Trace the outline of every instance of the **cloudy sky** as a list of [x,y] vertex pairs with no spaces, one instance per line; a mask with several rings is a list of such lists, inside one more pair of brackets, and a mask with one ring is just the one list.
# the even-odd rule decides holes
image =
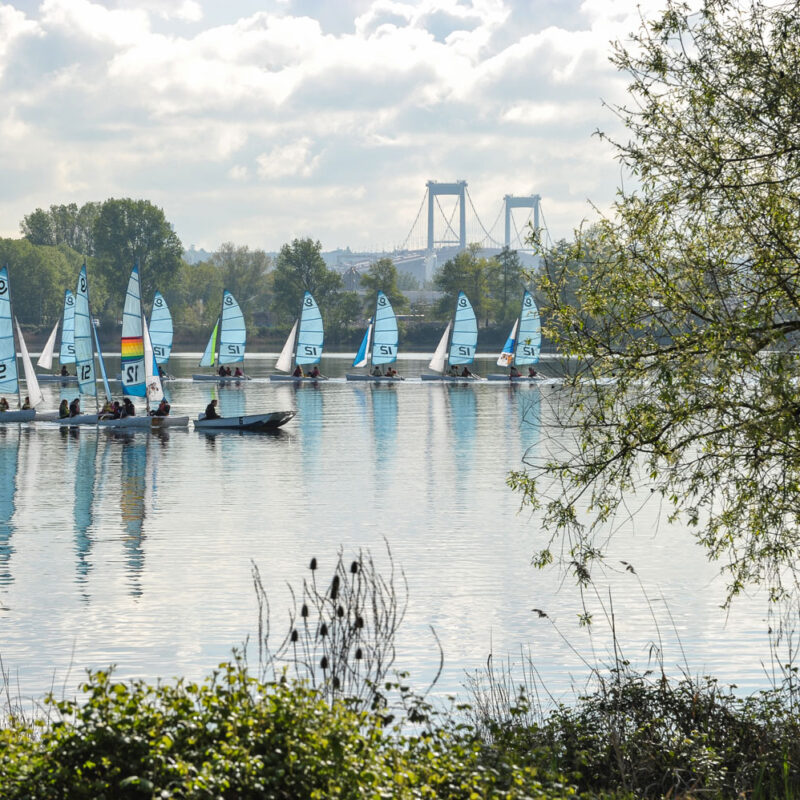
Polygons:
[[[631,0],[149,0],[0,0],[0,236],[19,236],[19,220],[37,207],[118,197],[145,198],[162,207],[185,246],[213,249],[223,242],[275,250],[295,236],[319,238],[324,248],[386,249],[422,241],[424,218],[414,226],[428,180],[465,180],[478,218],[498,238],[503,238],[502,218],[495,226],[505,194],[540,194],[550,236],[564,237],[593,213],[590,204],[607,207],[621,178],[610,151],[591,133],[615,128],[614,116],[601,103],[624,99],[625,80],[608,64],[609,44],[638,27],[638,10]],[[470,239],[477,227],[470,209]],[[526,212],[514,214],[521,226]]]

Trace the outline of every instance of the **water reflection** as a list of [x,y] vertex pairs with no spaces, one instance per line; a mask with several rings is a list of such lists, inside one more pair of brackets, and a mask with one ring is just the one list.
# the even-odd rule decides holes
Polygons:
[[453,434],[450,446],[455,463],[456,473],[456,490],[458,494],[469,493],[469,476],[474,462],[477,418],[477,400],[472,386],[468,384],[447,383],[446,387],[449,410],[449,416]]
[[8,585],[13,580],[11,574],[10,563],[14,550],[11,540],[14,532],[14,526],[12,521],[15,511],[15,498],[17,487],[21,432],[19,426],[15,426],[9,429],[4,426],[0,426],[0,474],[4,476],[0,484],[0,585]]
[[372,407],[372,418],[376,474],[378,478],[378,488],[384,486],[387,482],[380,479],[386,472],[390,466],[396,453],[397,424],[398,412],[397,393],[393,384],[370,384],[370,391]]
[[98,437],[95,430],[81,431],[78,426],[68,429],[68,436],[73,452],[77,450],[74,460],[70,462],[74,476],[75,494],[73,510],[77,576],[79,584],[85,584],[91,565],[89,558],[92,547],[92,537],[90,532],[93,522],[93,510],[95,501],[97,470]]
[[126,566],[129,577],[130,594],[137,597],[141,595],[141,577],[144,567],[144,522],[146,515],[146,475],[149,444],[150,437],[146,433],[137,438],[135,434],[117,434],[112,437],[122,444],[120,494],[120,506],[123,529],[123,540],[126,557]]
[[305,480],[309,483],[317,479],[323,429],[323,415],[324,409],[323,392],[317,383],[291,383],[294,396],[294,403],[297,410],[296,421],[302,433],[301,446],[303,469]]

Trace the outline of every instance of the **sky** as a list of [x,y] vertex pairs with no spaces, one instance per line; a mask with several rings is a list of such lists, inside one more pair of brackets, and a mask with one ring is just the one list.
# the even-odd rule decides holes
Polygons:
[[[214,250],[224,241],[274,251],[297,236],[320,240],[324,249],[383,250],[423,243],[425,212],[415,224],[429,181],[468,181],[470,233],[479,230],[475,218],[496,238],[503,238],[503,196],[540,194],[543,218],[552,239],[569,238],[579,225],[610,205],[620,181],[620,169],[608,145],[592,134],[598,129],[620,132],[609,104],[624,102],[627,80],[609,63],[610,41],[627,39],[658,0],[475,0],[55,0],[0,3],[0,236],[18,237],[20,220],[38,207],[130,196],[158,204],[185,246]],[[528,212],[516,211],[515,224],[522,225]],[[443,197],[443,220],[454,206]]]

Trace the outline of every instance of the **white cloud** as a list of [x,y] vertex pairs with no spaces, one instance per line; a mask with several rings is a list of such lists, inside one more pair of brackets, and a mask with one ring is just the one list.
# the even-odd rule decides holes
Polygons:
[[[277,248],[305,220],[317,227],[310,235],[357,247],[376,242],[389,246],[403,239],[419,206],[427,179],[467,178],[480,215],[493,218],[503,194],[541,193],[550,223],[566,233],[581,221],[571,217],[590,194],[602,204],[612,197],[618,177],[615,163],[589,139],[593,129],[615,123],[599,101],[621,99],[623,83],[608,62],[608,40],[637,27],[636,9],[604,0],[525,1],[499,0],[346,0],[318,20],[298,13],[301,2],[264,2],[265,11],[236,14],[238,0],[229,0],[225,23],[219,7],[213,9],[194,0],[126,0],[116,8],[95,0],[45,0],[29,18],[10,5],[0,5],[0,80],[5,106],[0,118],[8,166],[0,165],[0,180],[13,191],[0,206],[0,230],[16,232],[20,217],[37,205],[129,195],[157,198],[185,241],[210,246],[245,235],[242,244]],[[331,33],[330,15],[352,13]],[[257,220],[270,217],[275,223],[267,233]],[[352,241],[347,241],[347,216],[353,220]],[[315,197],[313,217],[302,204]]]

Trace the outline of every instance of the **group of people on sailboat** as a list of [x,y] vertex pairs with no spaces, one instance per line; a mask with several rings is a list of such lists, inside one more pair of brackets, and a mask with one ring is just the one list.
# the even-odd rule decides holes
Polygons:
[[293,378],[302,378],[306,377],[314,379],[319,379],[327,377],[321,373],[317,364],[314,364],[307,374],[303,371],[301,364],[298,363],[291,374]]
[[244,377],[244,374],[238,365],[233,373],[230,366],[219,365],[218,374],[221,377],[229,377],[240,378]]
[[[518,378],[523,376],[519,371],[515,365],[511,365],[509,372],[509,378]],[[529,366],[528,371],[527,377],[531,378],[538,377],[538,374],[536,370],[533,366]]]

